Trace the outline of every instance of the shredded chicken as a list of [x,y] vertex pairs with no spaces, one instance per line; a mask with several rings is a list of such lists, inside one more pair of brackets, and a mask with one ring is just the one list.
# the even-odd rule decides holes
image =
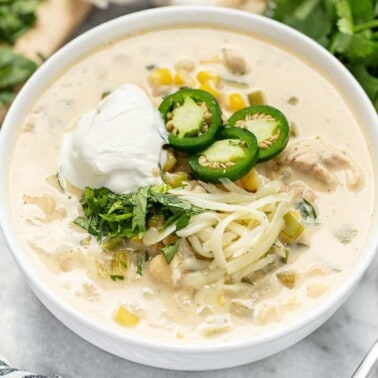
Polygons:
[[188,311],[193,311],[193,302],[194,290],[186,288],[182,289],[180,289],[175,291],[173,295],[173,298],[177,304],[178,308],[183,311],[190,312]]
[[325,143],[318,138],[312,139],[301,140],[293,143],[277,158],[273,166],[271,166],[272,170],[281,172],[284,180],[290,179],[291,174],[288,169],[294,170],[298,173],[308,176],[316,181],[324,191],[333,191],[340,184],[336,172],[345,171],[346,183],[348,188],[355,191],[360,189],[363,183],[363,175],[361,170],[347,153]]
[[228,72],[234,75],[235,75],[241,76],[246,74],[249,72],[249,68],[244,58],[236,52],[232,50],[228,49],[224,49],[223,52],[223,63]]
[[65,208],[58,208],[55,200],[50,194],[44,193],[43,195],[39,196],[23,195],[24,204],[37,205],[43,213],[45,217],[34,217],[34,219],[44,223],[49,223],[54,221],[63,219],[67,214]]
[[254,310],[254,304],[253,300],[249,299],[232,299],[231,302],[230,313],[241,317],[249,317],[253,316]]

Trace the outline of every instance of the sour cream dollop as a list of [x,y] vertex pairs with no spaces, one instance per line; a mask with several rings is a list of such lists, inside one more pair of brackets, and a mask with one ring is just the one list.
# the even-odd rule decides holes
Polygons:
[[69,182],[80,188],[88,186],[95,188],[106,187],[118,194],[135,192],[141,187],[162,183],[158,174],[158,164],[165,164],[166,154],[162,147],[165,142],[165,128],[159,112],[154,109],[146,93],[140,88],[134,85],[126,84],[113,92],[100,102],[96,108],[83,114],[72,131],[64,136],[60,158],[60,164],[62,173]]

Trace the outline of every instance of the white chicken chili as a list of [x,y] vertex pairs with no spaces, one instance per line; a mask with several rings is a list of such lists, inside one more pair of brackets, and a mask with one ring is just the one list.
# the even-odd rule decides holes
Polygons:
[[147,32],[113,42],[84,58],[56,79],[36,101],[25,119],[14,150],[10,178],[14,223],[32,264],[45,283],[55,294],[87,316],[118,332],[183,344],[245,339],[285,326],[317,307],[341,284],[354,267],[368,232],[374,197],[373,173],[368,149],[356,119],[333,84],[303,59],[264,40],[232,31],[200,27],[184,27]]

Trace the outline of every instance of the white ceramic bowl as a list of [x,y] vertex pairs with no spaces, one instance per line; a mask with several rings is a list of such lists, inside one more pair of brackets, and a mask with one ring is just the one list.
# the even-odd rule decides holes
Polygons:
[[332,79],[354,111],[359,119],[368,143],[375,171],[377,172],[378,152],[378,125],[377,114],[360,86],[344,67],[332,56],[316,43],[299,33],[283,25],[266,18],[241,12],[217,8],[177,7],[169,7],[132,14],[109,22],[86,33],[68,44],[47,61],[26,84],[14,102],[5,120],[0,136],[0,175],[2,182],[0,193],[0,219],[4,234],[16,260],[36,295],[53,314],[69,328],[88,341],[111,353],[139,363],[171,369],[190,370],[219,369],[243,364],[257,360],[281,351],[305,337],[328,319],[346,299],[357,284],[374,256],[378,237],[373,231],[378,229],[378,220],[376,207],[368,238],[353,272],[338,289],[333,292],[325,302],[314,311],[299,319],[293,324],[243,342],[234,341],[220,345],[212,344],[189,346],[180,346],[168,345],[157,340],[147,340],[119,334],[86,317],[52,294],[35,273],[20,245],[11,222],[11,212],[7,180],[13,148],[23,119],[32,104],[50,82],[69,66],[85,55],[108,41],[147,29],[187,24],[194,25],[211,25],[249,32],[263,36],[306,59]]

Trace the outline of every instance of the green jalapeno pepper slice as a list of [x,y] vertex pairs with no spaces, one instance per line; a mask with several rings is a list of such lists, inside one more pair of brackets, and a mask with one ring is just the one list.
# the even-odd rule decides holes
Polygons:
[[168,134],[169,145],[178,151],[190,153],[202,150],[212,144],[220,127],[222,126],[222,117],[220,108],[216,99],[210,94],[202,90],[185,88],[166,97],[160,105],[159,110],[163,118]]
[[233,127],[227,127],[220,130],[215,142],[206,149],[189,157],[189,165],[194,176],[203,181],[214,183],[219,183],[221,178],[226,178],[235,181],[245,176],[250,171],[257,161],[258,151],[258,147],[257,140],[253,133],[241,128]]
[[257,162],[260,163],[269,160],[279,154],[287,145],[289,138],[289,125],[287,120],[283,113],[276,108],[266,105],[257,105],[241,109],[233,114],[229,119],[227,123],[229,126],[238,127],[249,130],[251,132],[256,136],[258,142],[259,152]]

